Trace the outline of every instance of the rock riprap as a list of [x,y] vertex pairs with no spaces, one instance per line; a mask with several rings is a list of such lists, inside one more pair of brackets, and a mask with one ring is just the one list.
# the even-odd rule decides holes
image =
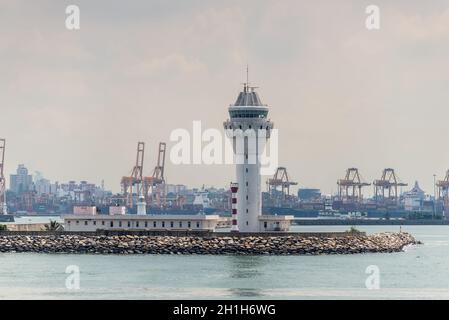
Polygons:
[[278,236],[213,236],[203,237],[187,236],[183,237],[167,236],[151,236],[131,235],[109,236],[57,235],[0,235],[0,252],[66,253],[113,254],[207,254],[218,255],[227,254],[250,255],[307,255],[330,254],[347,254],[385,252],[399,252],[407,245],[420,243],[407,233],[380,233],[371,235],[351,235],[340,237],[306,237],[298,235]]

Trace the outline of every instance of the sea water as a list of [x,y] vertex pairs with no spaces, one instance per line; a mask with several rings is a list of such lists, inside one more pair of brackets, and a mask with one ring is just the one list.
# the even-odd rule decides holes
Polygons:
[[[61,254],[7,253],[0,254],[0,299],[419,299],[449,299],[449,226],[402,226],[402,230],[412,233],[423,245],[409,246],[403,252],[344,255],[297,256],[167,255],[107,255]],[[293,230],[306,232],[319,231],[344,231],[350,227],[344,226],[295,226]],[[386,231],[399,231],[399,226],[359,226],[358,229],[371,233]],[[79,271],[79,289],[66,285],[68,277],[72,276],[73,266]],[[372,288],[367,280],[372,276],[373,265],[378,272],[379,289]]]

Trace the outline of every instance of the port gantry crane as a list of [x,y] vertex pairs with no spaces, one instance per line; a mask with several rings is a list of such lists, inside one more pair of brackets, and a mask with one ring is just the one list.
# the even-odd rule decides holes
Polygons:
[[374,194],[376,201],[391,201],[398,202],[399,200],[398,187],[406,186],[409,184],[401,182],[395,173],[394,169],[390,168],[385,168],[382,173],[382,176],[380,180],[376,180],[373,182],[374,188]]
[[270,195],[272,195],[274,190],[278,190],[279,187],[281,187],[281,191],[284,198],[285,198],[290,195],[290,186],[295,185],[299,183],[290,181],[288,176],[287,169],[284,167],[278,167],[273,177],[273,178],[268,179],[267,183],[268,187],[268,191]]
[[449,170],[447,170],[446,173],[444,180],[441,180],[437,181],[436,186],[438,189],[438,199],[443,200],[444,207],[447,208],[449,205]]
[[7,214],[6,193],[6,183],[4,175],[4,166],[5,154],[6,140],[4,139],[0,139],[0,214]]
[[165,182],[166,184],[164,173],[165,168],[166,146],[166,142],[160,142],[158,152],[157,164],[154,169],[152,176],[144,178],[145,194],[147,196],[151,194],[151,203],[156,202],[157,206],[165,205],[166,198],[165,191]]
[[338,189],[338,195],[340,200],[344,200],[354,202],[360,202],[363,198],[362,192],[362,188],[370,185],[370,183],[364,182],[357,168],[349,168],[346,170],[346,174],[344,178],[337,181]]
[[137,153],[136,162],[131,172],[131,175],[122,177],[121,183],[124,195],[126,200],[126,206],[132,208],[134,204],[134,200],[133,198],[135,193],[139,197],[142,195],[147,196],[144,192],[143,166],[144,160],[144,156],[145,142],[138,142],[137,149]]

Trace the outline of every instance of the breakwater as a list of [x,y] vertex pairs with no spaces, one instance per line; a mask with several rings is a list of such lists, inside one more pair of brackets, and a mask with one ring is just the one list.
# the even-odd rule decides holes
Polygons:
[[225,254],[248,255],[307,255],[330,254],[347,254],[385,252],[399,252],[407,245],[419,243],[408,233],[382,233],[370,235],[353,233],[340,236],[302,236],[298,234],[275,236],[264,236],[260,235],[246,236],[160,236],[124,235],[81,235],[77,234],[29,235],[0,235],[0,252],[66,253],[108,254],[207,254],[218,255]]
[[429,219],[409,220],[389,219],[390,220],[384,219],[296,219],[292,224],[299,225],[344,225],[348,226],[361,225],[395,225],[399,226],[404,225],[449,225],[449,220],[445,220],[437,219],[433,220]]

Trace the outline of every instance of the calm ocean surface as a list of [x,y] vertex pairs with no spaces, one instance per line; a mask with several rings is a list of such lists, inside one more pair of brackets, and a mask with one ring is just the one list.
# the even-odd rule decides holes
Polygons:
[[[199,256],[155,255],[61,255],[17,253],[0,254],[0,299],[367,299],[449,299],[449,226],[403,226],[401,230],[410,232],[419,240],[423,241],[424,245],[408,247],[405,252],[385,254],[304,256]],[[368,276],[365,272],[369,265],[377,265],[380,271],[380,290],[366,290],[365,282]],[[77,265],[80,271],[80,290],[66,289],[66,268],[70,265]],[[295,226],[296,231],[347,231],[348,226]],[[369,233],[400,230],[398,226],[367,226],[358,228]]]

